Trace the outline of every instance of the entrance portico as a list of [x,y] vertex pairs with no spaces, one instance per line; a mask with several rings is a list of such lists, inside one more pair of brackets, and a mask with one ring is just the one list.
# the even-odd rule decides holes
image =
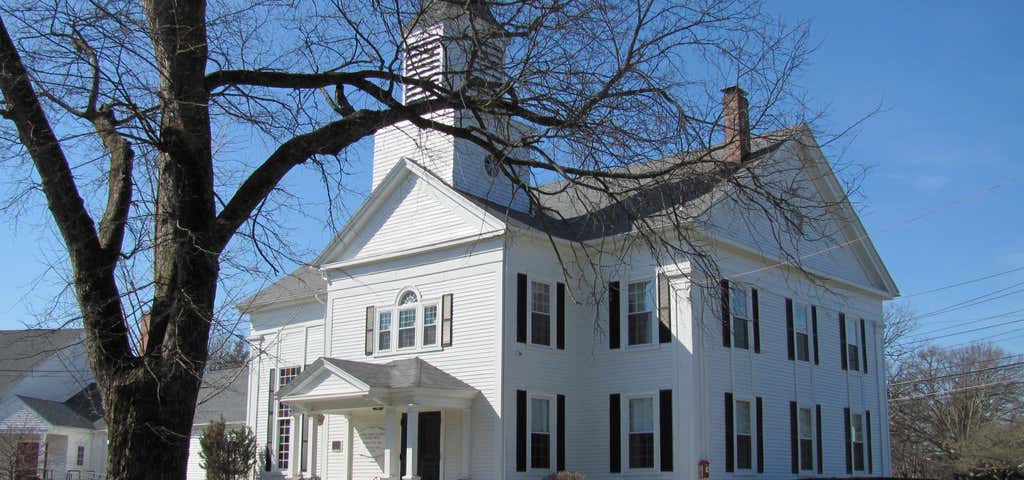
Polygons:
[[[351,479],[355,460],[352,450],[353,438],[357,434],[364,438],[363,444],[374,444],[368,456],[375,458],[382,479],[434,480],[467,478],[471,449],[471,409],[476,390],[419,358],[396,360],[383,365],[328,358],[320,358],[278,393],[280,400],[308,418],[314,418],[311,440],[312,452],[318,452],[318,442],[324,441],[319,433],[325,415],[340,415],[346,419],[344,472],[331,472],[323,478]],[[460,465],[444,466],[444,437],[449,425],[461,425]],[[378,444],[364,439],[370,437],[383,426],[383,437]],[[300,478],[299,462],[290,462],[291,478]],[[315,459],[307,476],[320,476]]]

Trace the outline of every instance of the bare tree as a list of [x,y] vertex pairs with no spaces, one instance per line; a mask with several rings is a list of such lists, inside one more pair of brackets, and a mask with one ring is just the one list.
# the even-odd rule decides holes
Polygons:
[[[539,215],[575,223],[583,235],[570,263],[596,268],[603,244],[586,242],[624,224],[634,232],[627,241],[660,254],[686,255],[713,274],[714,264],[693,228],[698,216],[679,205],[698,192],[728,182],[741,214],[768,221],[780,254],[799,266],[802,255],[789,231],[814,239],[832,234],[814,226],[835,207],[808,193],[779,169],[744,161],[758,157],[733,130],[723,151],[719,87],[740,83],[751,93],[750,128],[786,139],[803,130],[778,130],[809,119],[792,78],[808,53],[806,24],[790,27],[765,12],[757,0],[637,1],[463,0],[381,1],[203,1],[21,0],[0,6],[0,84],[6,121],[0,134],[8,170],[19,173],[28,161],[35,171],[16,199],[42,193],[64,242],[92,368],[101,390],[109,433],[107,474],[111,478],[184,478],[188,438],[212,329],[216,330],[227,278],[246,278],[260,259],[274,265],[289,255],[287,238],[279,223],[302,198],[281,187],[286,175],[302,165],[320,173],[329,199],[339,191],[349,148],[382,128],[404,122],[465,140],[492,155],[501,174],[529,196]],[[469,18],[443,39],[467,60],[435,77],[403,72],[401,52],[421,24]],[[550,197],[569,191],[594,213],[569,220],[548,207]],[[136,348],[137,326],[144,313],[151,315],[144,343]],[[240,140],[270,147],[266,157],[238,147]],[[540,187],[544,180],[559,180],[556,191]],[[526,126],[518,135],[507,135],[511,124]],[[421,92],[402,99],[402,88]]]
[[1020,443],[1020,429],[1014,426],[1024,402],[1024,366],[993,345],[972,345],[954,349],[931,347],[907,357],[897,375],[890,382],[890,412],[894,473],[901,476],[932,478],[951,478],[1019,468],[1021,458],[1011,459],[1015,454],[1002,456],[999,449],[989,448],[1000,443],[1010,445]]
[[917,318],[910,306],[904,303],[889,303],[883,313],[884,326],[882,342],[884,355],[890,376],[894,376],[899,362],[915,351],[915,343],[907,341],[909,336],[917,329]]

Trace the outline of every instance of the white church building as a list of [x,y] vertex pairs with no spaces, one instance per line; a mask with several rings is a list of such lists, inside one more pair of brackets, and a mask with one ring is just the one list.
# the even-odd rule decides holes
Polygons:
[[[503,175],[492,175],[482,150],[460,139],[402,124],[380,130],[375,137],[371,195],[316,260],[256,294],[239,308],[250,317],[252,349],[245,420],[262,444],[260,478],[387,479],[539,479],[558,470],[579,471],[591,479],[790,478],[890,475],[890,453],[882,338],[882,303],[899,293],[817,143],[805,126],[754,136],[749,133],[745,93],[734,86],[723,91],[724,122],[732,142],[711,154],[744,170],[778,165],[830,205],[831,237],[810,241],[786,231],[803,257],[799,268],[792,267],[767,226],[737,219],[740,207],[728,181],[710,185],[658,208],[684,208],[702,220],[691,230],[716,261],[714,274],[686,255],[656,254],[636,237],[631,222],[600,221],[596,207],[615,212],[619,205],[563,184],[544,185],[543,205],[535,205]],[[458,26],[459,16],[423,26],[417,37],[426,45],[417,61],[457,62],[433,35]],[[588,249],[597,269],[566,261],[576,249]],[[456,122],[461,112],[439,113],[441,121]]]

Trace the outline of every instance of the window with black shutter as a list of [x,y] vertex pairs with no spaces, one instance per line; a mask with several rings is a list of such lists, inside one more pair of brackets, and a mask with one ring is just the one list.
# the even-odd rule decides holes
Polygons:
[[621,306],[620,289],[620,285],[618,281],[609,282],[608,289],[608,299],[609,321],[608,325],[609,331],[609,346],[612,350],[620,348],[620,310]]

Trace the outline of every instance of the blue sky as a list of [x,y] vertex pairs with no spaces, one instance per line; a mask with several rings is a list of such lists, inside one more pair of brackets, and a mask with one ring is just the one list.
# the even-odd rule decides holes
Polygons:
[[[1024,36],[1014,23],[1024,15],[1024,2],[819,2],[772,0],[766,9],[791,20],[811,19],[813,41],[818,47],[799,82],[815,102],[830,113],[818,126],[832,132],[843,129],[881,105],[883,109],[827,153],[831,158],[870,167],[861,185],[863,221],[912,309],[924,315],[1002,289],[992,301],[922,318],[919,337],[945,336],[935,342],[950,345],[990,338],[1012,352],[1024,353],[1024,306],[1023,270],[931,294],[914,294],[1024,266],[1024,223],[1018,206],[1024,203],[1024,167],[1016,144],[1024,132],[1024,63],[1017,60],[1024,49]],[[10,216],[0,234],[5,275],[0,276],[0,329],[19,328],[45,309],[60,281],[45,266],[48,260],[62,261],[47,211],[38,205],[26,209],[15,222]],[[297,220],[297,242],[312,251],[325,244],[332,233],[314,219]],[[369,150],[365,144],[353,152],[352,187],[363,194],[369,187]],[[290,185],[315,185],[308,173],[288,180]],[[347,209],[356,208],[358,195]]]

